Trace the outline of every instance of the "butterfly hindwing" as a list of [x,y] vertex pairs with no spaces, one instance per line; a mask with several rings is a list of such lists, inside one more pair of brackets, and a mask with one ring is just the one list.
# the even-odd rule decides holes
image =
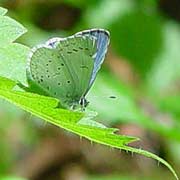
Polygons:
[[72,89],[76,86],[72,79],[71,75],[68,70],[64,64],[63,58],[58,54],[56,50],[52,48],[52,49],[46,46],[42,46],[34,50],[34,51],[31,58],[30,65],[30,69],[29,69],[31,77],[36,85],[45,91],[47,95],[48,95],[59,98],[62,102],[66,100],[66,96],[71,96],[70,91],[69,93],[68,89]]

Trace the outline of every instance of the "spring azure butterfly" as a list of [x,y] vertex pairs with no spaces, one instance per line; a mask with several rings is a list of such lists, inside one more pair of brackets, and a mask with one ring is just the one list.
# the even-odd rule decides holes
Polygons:
[[59,99],[61,103],[66,107],[71,107],[75,108],[79,104],[84,108],[87,104],[85,97],[91,87],[102,64],[104,60],[107,50],[109,42],[109,32],[103,29],[91,29],[89,30],[84,30],[66,38],[53,38],[47,41],[45,44],[39,45],[31,50],[28,61],[27,70],[26,68],[27,76],[27,80],[29,85],[29,89],[33,92],[40,93],[44,95],[51,96]]

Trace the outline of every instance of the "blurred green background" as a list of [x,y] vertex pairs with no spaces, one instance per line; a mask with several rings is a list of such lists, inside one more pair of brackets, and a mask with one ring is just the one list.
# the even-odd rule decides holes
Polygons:
[[[0,0],[0,6],[9,9],[8,15],[21,23],[29,30],[17,41],[28,46],[32,47],[37,44],[42,43],[54,36],[64,37],[85,29],[96,28],[104,28],[110,31],[111,37],[110,45],[106,59],[93,87],[88,94],[88,100],[90,100],[89,108],[98,112],[97,120],[110,127],[114,127],[119,128],[121,134],[139,137],[141,141],[130,145],[142,148],[153,152],[171,163],[180,177],[180,0],[90,0],[92,1],[83,0]],[[11,175],[32,180],[132,180],[140,179],[147,180],[153,179],[164,180],[174,179],[166,167],[158,166],[156,161],[137,155],[119,151],[96,144],[91,145],[88,141],[68,133],[50,124],[46,124],[37,118],[25,112],[6,102],[1,100],[0,103],[0,180],[9,180]],[[116,96],[116,99],[110,99],[109,96]],[[18,177],[13,180],[21,180]]]

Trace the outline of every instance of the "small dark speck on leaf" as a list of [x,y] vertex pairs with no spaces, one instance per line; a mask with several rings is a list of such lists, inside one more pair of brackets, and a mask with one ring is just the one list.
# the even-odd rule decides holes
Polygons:
[[114,99],[117,97],[115,96],[109,96],[109,98]]

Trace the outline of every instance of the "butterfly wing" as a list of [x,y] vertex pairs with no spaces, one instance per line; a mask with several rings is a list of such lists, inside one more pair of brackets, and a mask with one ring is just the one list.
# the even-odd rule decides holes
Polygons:
[[54,38],[48,41],[45,45],[39,46],[33,50],[30,56],[27,71],[28,78],[31,85],[33,84],[33,89],[42,89],[45,94],[58,98],[64,104],[70,106],[78,102],[85,93],[88,88],[93,70],[94,64],[92,56],[96,53],[96,43],[94,37],[90,37],[82,36],[77,34],[68,38]]
[[94,56],[93,57],[94,61],[94,65],[92,74],[88,89],[87,88],[86,94],[92,85],[100,68],[101,68],[101,64],[103,63],[107,50],[109,43],[109,32],[103,29],[90,29],[92,30],[87,30],[77,33],[83,36],[92,37],[96,39],[96,48],[97,50]]

